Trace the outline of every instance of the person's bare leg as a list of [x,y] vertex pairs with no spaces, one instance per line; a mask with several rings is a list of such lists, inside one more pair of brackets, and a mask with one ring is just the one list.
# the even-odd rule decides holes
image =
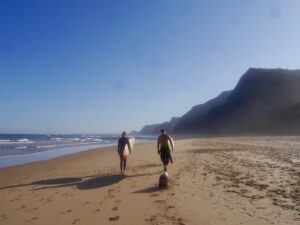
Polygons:
[[166,172],[167,171],[167,167],[164,163],[164,172]]
[[120,173],[123,173],[123,163],[121,159],[120,160]]
[[125,157],[124,162],[123,167],[124,165],[123,173],[127,172],[126,171],[127,159]]

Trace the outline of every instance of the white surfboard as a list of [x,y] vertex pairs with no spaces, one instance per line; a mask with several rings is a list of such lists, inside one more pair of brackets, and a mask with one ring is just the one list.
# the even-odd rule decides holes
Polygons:
[[[135,142],[135,138],[133,137],[131,138],[129,138],[129,142],[131,149],[132,152]],[[127,144],[125,147],[124,155],[127,156],[131,153],[130,152]]]
[[[168,141],[168,146],[170,150],[174,150],[175,146],[174,140],[171,138],[170,137],[172,144],[171,144],[169,139]],[[173,149],[172,147],[173,144]]]

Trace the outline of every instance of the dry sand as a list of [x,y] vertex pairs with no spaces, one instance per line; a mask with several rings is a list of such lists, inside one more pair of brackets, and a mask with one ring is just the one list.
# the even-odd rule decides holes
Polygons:
[[220,225],[251,224],[261,225],[272,224],[300,224],[300,137],[244,137],[242,138],[208,138],[176,141],[176,150],[173,155],[174,163],[169,166],[170,182],[170,188],[161,191],[157,186],[159,176],[162,171],[162,166],[156,153],[155,143],[136,145],[132,154],[129,158],[127,176],[119,176],[118,157],[115,148],[99,149],[47,161],[9,168],[0,170],[0,224],[7,225],[34,224],[41,225],[65,225],[69,224],[98,225],[114,224],[133,225],[149,224],[156,225],[163,224]]

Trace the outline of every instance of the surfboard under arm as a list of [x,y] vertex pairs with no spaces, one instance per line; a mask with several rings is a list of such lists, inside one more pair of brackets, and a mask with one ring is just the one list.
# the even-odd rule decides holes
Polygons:
[[[131,150],[132,152],[135,142],[135,138],[133,137],[134,138],[129,138],[129,142]],[[127,155],[127,157],[130,153],[128,145],[126,145],[125,148],[125,155]]]
[[[174,150],[175,146],[174,140],[171,138],[170,137],[171,141],[171,143],[169,139],[168,142],[169,149]],[[173,145],[173,149],[172,147]]]

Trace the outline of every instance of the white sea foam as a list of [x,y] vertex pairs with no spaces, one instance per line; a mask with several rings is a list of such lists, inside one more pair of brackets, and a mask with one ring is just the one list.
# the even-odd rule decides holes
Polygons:
[[98,138],[94,138],[96,139],[92,139],[93,141],[98,142],[102,142],[102,139]]
[[16,142],[25,143],[31,143],[33,142],[26,138],[23,139],[20,139]]
[[56,142],[62,141],[62,138],[51,138],[51,140],[58,141]]
[[4,140],[0,140],[0,145],[4,145],[7,144],[11,145],[16,144],[28,144],[33,143],[33,141],[29,141],[31,140],[24,138],[26,139],[20,139],[16,141]]
[[73,142],[80,141],[80,138],[68,138],[69,141],[75,141]]
[[35,147],[39,149],[44,148],[53,148],[57,146],[55,145],[43,145]]
[[20,147],[16,147],[16,149],[26,149],[28,147],[26,146],[18,146]]
[[3,144],[9,144],[10,142],[10,140],[0,140],[0,145]]

